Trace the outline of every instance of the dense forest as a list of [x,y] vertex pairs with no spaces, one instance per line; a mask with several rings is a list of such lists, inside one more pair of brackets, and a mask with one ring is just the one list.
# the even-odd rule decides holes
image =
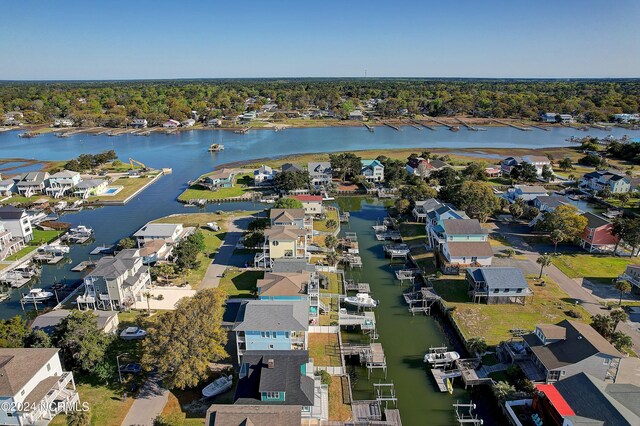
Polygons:
[[133,118],[146,118],[152,126],[170,118],[181,120],[191,117],[191,111],[196,111],[201,119],[234,116],[247,110],[255,110],[270,102],[277,103],[279,111],[305,111],[311,109],[331,110],[340,118],[345,118],[352,109],[365,107],[367,99],[376,99],[373,109],[379,116],[388,118],[406,114],[410,116],[420,114],[436,116],[466,115],[480,117],[536,119],[542,111],[571,114],[586,122],[609,120],[615,113],[638,113],[640,106],[640,80],[500,80],[410,79],[275,79],[271,80],[199,80],[64,82],[0,82],[0,112],[19,111],[23,113],[23,121],[28,124],[50,123],[54,117],[68,117],[83,125],[122,126]]

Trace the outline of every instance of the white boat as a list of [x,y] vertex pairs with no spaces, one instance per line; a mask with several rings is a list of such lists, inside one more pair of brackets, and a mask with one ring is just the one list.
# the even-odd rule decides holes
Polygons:
[[220,228],[217,222],[210,222],[208,223],[207,224],[207,228],[215,232],[220,231]]
[[40,302],[45,301],[53,297],[54,293],[48,291],[44,291],[40,288],[32,288],[30,292],[22,297],[22,302]]
[[93,230],[92,228],[89,228],[83,225],[79,225],[79,226],[68,229],[71,234],[84,235],[92,235],[94,231]]
[[233,375],[223,376],[217,379],[205,387],[202,391],[203,396],[207,398],[216,396],[223,393],[227,391],[232,388],[233,382]]
[[59,255],[68,254],[70,250],[71,249],[67,246],[59,245],[50,244],[52,245],[45,245],[38,249],[39,252],[44,253],[49,253]]
[[208,151],[211,152],[216,152],[223,151],[224,149],[224,145],[215,143],[212,143],[209,148]]
[[430,352],[424,355],[423,362],[431,364],[436,364],[451,363],[459,359],[460,359],[460,355],[454,351],[447,352]]
[[120,338],[124,340],[135,340],[144,338],[147,334],[146,331],[137,327],[126,327],[120,334]]
[[365,293],[357,293],[356,296],[351,296],[344,299],[345,303],[349,304],[353,306],[367,308],[373,308],[377,307],[378,302],[372,298],[369,294]]

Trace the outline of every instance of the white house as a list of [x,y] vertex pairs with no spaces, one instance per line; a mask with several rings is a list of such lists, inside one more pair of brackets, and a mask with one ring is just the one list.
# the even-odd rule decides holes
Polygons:
[[59,413],[63,411],[68,407],[79,406],[80,402],[72,372],[63,371],[57,348],[0,348],[0,425],[46,425]]
[[74,171],[64,170],[49,176],[48,185],[45,192],[55,198],[60,198],[73,189],[77,185],[79,184],[81,180],[80,173]]
[[175,244],[188,235],[194,232],[196,228],[190,227],[184,228],[182,224],[178,223],[148,223],[132,235],[137,240],[138,247],[142,247],[146,244],[152,241],[159,240],[165,241],[169,244]]
[[10,231],[6,229],[4,223],[0,222],[0,261],[4,260],[7,257],[12,255],[16,253],[24,246],[24,242],[22,238],[18,238],[14,237]]
[[165,128],[176,128],[180,126],[180,122],[176,120],[170,119],[165,122],[164,122],[162,126]]
[[290,198],[296,199],[302,203],[304,209],[305,215],[321,215],[324,211],[322,203],[323,199],[322,196],[306,195],[297,195]]
[[361,160],[362,168],[361,172],[362,174],[368,182],[380,182],[384,181],[384,166],[380,161],[376,160]]
[[71,127],[74,125],[74,121],[72,119],[66,118],[59,118],[54,120],[54,127]]
[[545,156],[540,156],[529,155],[521,157],[513,156],[503,159],[501,163],[501,171],[503,175],[510,175],[512,170],[523,163],[528,163],[532,165],[536,168],[536,172],[538,176],[541,176],[545,166],[551,168],[551,161]]
[[333,171],[330,162],[308,162],[308,170],[311,178],[311,182],[314,187],[324,186],[329,185],[332,181]]
[[516,185],[512,188],[509,188],[505,194],[507,198],[513,201],[517,199],[522,199],[526,201],[530,201],[535,199],[539,197],[548,195],[547,190],[543,186],[533,185]]
[[148,121],[145,119],[135,118],[129,123],[129,127],[140,128],[146,128],[148,125]]
[[29,217],[25,210],[16,208],[10,205],[6,205],[0,208],[0,221],[4,223],[6,230],[10,232],[13,238],[21,238],[26,244],[33,239],[33,231]]
[[364,116],[361,110],[355,110],[349,113],[349,120],[359,121],[363,121],[364,120]]
[[46,183],[49,177],[49,173],[45,172],[28,172],[20,175],[19,179],[16,184],[17,190],[18,193],[27,197],[32,196],[36,194],[44,194],[46,187]]
[[628,193],[631,189],[631,179],[628,177],[614,171],[596,171],[587,173],[580,178],[579,183],[579,188],[590,190],[597,192],[608,188],[612,193]]
[[256,185],[263,184],[268,184],[272,182],[275,177],[276,173],[271,167],[264,165],[260,165],[262,166],[254,171],[254,181]]
[[196,122],[194,119],[191,118],[186,120],[181,123],[182,127],[190,127],[194,126]]
[[73,189],[73,194],[80,197],[85,199],[91,196],[98,196],[104,193],[107,189],[108,181],[101,179],[87,179],[79,182]]
[[[61,322],[64,319],[72,313],[72,310],[62,309],[57,309],[39,315],[31,322],[30,327],[32,331],[41,330],[48,334],[53,334],[55,330]],[[93,313],[95,317],[97,328],[106,334],[114,334],[118,331],[119,320],[117,311],[107,311],[95,310]]]
[[222,124],[222,120],[217,118],[212,118],[214,119],[209,119],[207,122],[207,126],[212,127],[220,127]]
[[9,178],[1,179],[0,180],[0,195],[5,196],[9,196],[14,192],[16,191],[16,178],[12,177]]

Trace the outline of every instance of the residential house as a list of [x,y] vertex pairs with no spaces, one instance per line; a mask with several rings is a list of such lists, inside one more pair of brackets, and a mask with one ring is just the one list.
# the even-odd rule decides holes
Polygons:
[[19,176],[19,179],[16,184],[17,192],[21,195],[28,197],[32,196],[36,194],[45,194],[46,182],[49,177],[49,173],[45,172],[41,172],[31,172],[25,173]]
[[[65,309],[60,309],[56,310],[52,310],[37,316],[31,323],[30,327],[32,331],[40,330],[50,335],[52,335],[57,327],[66,317],[70,315],[72,311]],[[94,310],[92,313],[94,314],[98,330],[102,331],[106,334],[115,334],[118,330],[119,320],[117,311],[108,311]]]
[[284,172],[301,172],[305,170],[300,166],[296,164],[290,163],[286,163],[281,166],[281,171]]
[[624,193],[628,193],[631,189],[631,180],[628,176],[612,171],[595,171],[583,175],[579,182],[579,186],[581,189],[590,190],[594,192],[598,192],[607,189],[613,194]]
[[452,206],[448,204],[442,204],[441,206],[432,208],[429,209],[426,214],[426,225],[425,227],[428,246],[432,248],[438,248],[445,240],[442,233],[444,232],[442,225],[442,221],[454,219],[454,220],[469,219],[469,218],[464,211],[460,211],[454,210]]
[[502,175],[502,170],[500,167],[490,166],[491,167],[486,167],[484,171],[486,176],[491,178],[498,177]]
[[541,212],[553,212],[558,207],[564,205],[571,205],[570,201],[567,197],[558,195],[541,195],[543,196],[538,196],[532,200],[533,206],[537,208]]
[[272,184],[275,177],[276,173],[271,167],[264,165],[260,165],[262,166],[253,172],[254,176],[254,183],[257,185]]
[[139,118],[135,118],[129,123],[129,127],[138,128],[147,128],[148,124],[148,120]]
[[489,243],[487,234],[481,227],[478,219],[450,219],[446,220],[440,220],[431,230],[432,247],[438,247],[439,261],[444,272],[449,273],[457,273],[460,267],[471,266],[490,266],[492,262],[493,252]]
[[87,179],[79,182],[73,189],[73,194],[82,198],[86,199],[91,196],[98,196],[103,194],[107,191],[108,181],[103,179]]
[[154,264],[160,261],[166,261],[171,254],[173,250],[173,246],[169,245],[163,240],[154,240],[145,244],[141,247],[139,251],[139,255],[143,258],[143,264],[148,265]]
[[265,300],[302,300],[307,299],[307,287],[311,279],[311,274],[304,272],[266,272],[263,278],[256,281],[258,299]]
[[613,380],[616,376],[619,363],[623,355],[593,328],[588,324],[576,321],[564,320],[556,325],[550,324],[537,325],[535,331],[523,337],[524,341],[525,351],[530,357],[534,368],[523,368],[530,380],[549,383],[563,380],[580,373],[587,373],[601,380]]
[[191,118],[190,118],[181,122],[181,126],[184,127],[191,127],[195,125],[196,121],[195,119]]
[[509,200],[514,201],[517,199],[521,199],[525,201],[531,201],[539,197],[548,195],[547,190],[543,186],[533,185],[514,185],[514,188],[509,188],[505,195]]
[[625,123],[631,122],[640,121],[640,115],[638,114],[614,114],[614,120],[618,122]]
[[278,107],[278,104],[276,103],[271,102],[264,104],[261,108],[261,112],[264,113],[276,111]]
[[233,404],[212,404],[207,411],[204,426],[243,426],[258,425],[299,426],[302,420],[301,411],[301,406],[291,405],[255,405]]
[[314,187],[318,187],[325,186],[329,185],[332,181],[333,171],[330,162],[308,162],[308,170],[311,178],[311,182]]
[[6,231],[10,232],[13,238],[20,238],[25,244],[34,239],[33,238],[33,231],[29,217],[25,210],[8,205],[0,207],[0,220],[4,225]]
[[216,190],[222,188],[231,188],[234,184],[235,172],[227,169],[223,169],[215,172],[209,175],[204,178],[204,184],[212,190]]
[[139,248],[145,246],[149,243],[155,241],[163,241],[171,245],[178,243],[182,239],[195,231],[195,227],[190,227],[184,228],[181,223],[147,223],[132,235],[136,240]]
[[612,252],[620,239],[619,237],[613,234],[613,223],[607,219],[590,212],[586,212],[581,215],[587,219],[587,224],[581,236],[580,243],[580,247],[581,247],[590,252]]
[[301,202],[303,206],[304,211],[306,215],[314,216],[318,216],[324,214],[323,200],[323,196],[305,195],[297,195],[291,197]]
[[180,122],[176,120],[170,119],[166,121],[165,121],[162,126],[164,128],[176,128],[180,126]]
[[640,387],[636,385],[606,382],[586,373],[580,373],[566,379],[550,384],[537,384],[532,401],[532,410],[537,414],[541,424],[556,426],[604,425],[629,426],[640,425]]
[[541,176],[545,166],[552,167],[551,162],[546,156],[540,156],[529,155],[521,157],[514,156],[508,157],[502,160],[500,166],[502,175],[509,176],[514,168],[524,163],[528,163],[532,165],[536,168],[536,172],[538,176]]
[[85,290],[83,295],[77,297],[76,301],[79,307],[86,308],[107,310],[122,309],[144,300],[144,294],[151,283],[149,268],[143,264],[143,260],[137,249],[127,249],[119,252],[114,256],[106,256],[98,260],[94,270],[84,277]]
[[212,118],[214,119],[209,119],[207,122],[207,126],[212,127],[221,127],[222,125],[222,120],[217,118]]
[[619,275],[618,279],[627,281],[634,286],[636,291],[640,291],[640,265],[631,264],[626,266],[626,268],[623,274]]
[[302,229],[309,228],[312,223],[310,219],[305,216],[306,212],[304,208],[287,209],[274,208],[270,210],[270,215],[269,217],[271,226],[294,226]]
[[305,258],[309,257],[307,250],[308,232],[305,228],[290,226],[274,226],[264,231],[265,241],[262,252],[255,255],[254,262],[257,267],[271,268],[272,263],[275,259],[284,258]]
[[552,112],[547,112],[540,115],[542,121],[546,123],[555,123],[559,122],[564,123],[572,123],[576,121],[573,116],[569,114],[559,114]]
[[533,292],[530,288],[521,269],[512,267],[494,267],[490,268],[466,268],[466,278],[469,284],[469,289],[470,296],[474,303],[478,303],[485,300],[487,304],[497,304],[516,303],[524,305],[528,296],[533,296]]
[[12,193],[16,191],[16,181],[19,179],[16,177],[12,177],[8,178],[0,179],[0,195],[3,196],[8,196],[12,195]]
[[364,121],[364,116],[361,110],[355,110],[349,113],[349,120],[356,121]]
[[303,258],[281,258],[273,260],[271,267],[271,272],[277,273],[284,272],[306,272],[311,273],[316,271],[315,266],[310,264]]
[[423,177],[427,177],[433,172],[441,169],[447,167],[451,167],[446,162],[436,159],[425,159],[421,157],[417,157],[413,158],[409,158],[405,166],[407,173],[411,175],[415,175]]
[[[328,420],[328,386],[322,384],[320,378],[314,376],[313,362],[309,358],[308,351],[274,350],[276,351],[247,351],[242,357],[238,384],[236,389],[234,406],[299,406],[302,419],[314,419],[319,424]],[[264,424],[282,424],[269,422]]]
[[256,112],[254,111],[248,111],[246,112],[240,116],[240,121],[243,123],[248,123],[256,119]]
[[307,333],[309,325],[309,302],[305,300],[249,300],[242,303],[238,310],[233,330],[236,334],[236,346],[239,363],[243,354],[248,351],[295,350],[306,350],[308,343]]
[[376,160],[361,160],[362,166],[361,172],[367,182],[380,182],[384,181],[384,166],[380,161]]
[[74,125],[74,121],[72,119],[68,118],[59,118],[54,120],[54,127],[71,127]]
[[74,187],[80,183],[81,179],[80,173],[73,171],[63,170],[49,176],[48,185],[45,192],[55,198],[59,198],[71,191]]
[[61,362],[57,348],[0,348],[0,425],[46,425],[59,413],[67,411],[71,407],[80,405],[80,400],[76,388],[73,373],[63,370]]
[[20,237],[14,237],[11,232],[6,228],[4,223],[0,221],[0,261],[2,261],[8,257],[20,251],[24,246],[24,240]]
[[427,214],[445,205],[435,198],[431,198],[426,200],[418,200],[414,202],[414,207],[412,210],[412,214],[416,222],[427,222]]
[[22,124],[21,120],[23,119],[23,113],[18,111],[14,111],[12,112],[8,112],[3,115],[3,120],[2,125],[7,126],[21,126]]

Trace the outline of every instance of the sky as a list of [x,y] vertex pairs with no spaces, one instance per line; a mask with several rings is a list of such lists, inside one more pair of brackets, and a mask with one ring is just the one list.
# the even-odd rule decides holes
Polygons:
[[280,77],[365,77],[412,77],[547,78],[640,77],[640,1],[636,0],[536,0],[448,0],[397,1],[323,0],[228,1],[68,0],[21,0],[3,2],[0,17],[0,80],[66,80]]

